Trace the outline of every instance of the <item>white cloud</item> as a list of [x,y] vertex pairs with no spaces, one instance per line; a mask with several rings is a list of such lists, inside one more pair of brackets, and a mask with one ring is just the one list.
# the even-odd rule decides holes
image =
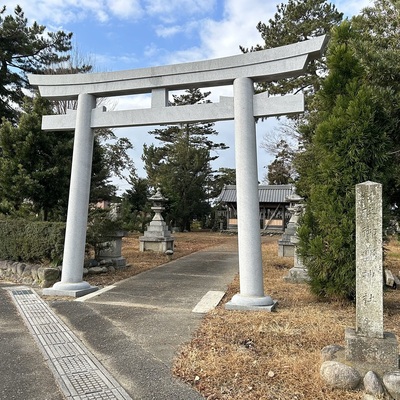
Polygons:
[[276,10],[276,6],[272,3],[266,4],[265,0],[247,0],[246,2],[234,0],[224,0],[224,5],[223,20],[205,19],[197,22],[197,33],[199,36],[200,42],[198,46],[189,48],[185,50],[171,53],[165,60],[167,64],[207,59],[218,58],[238,54],[240,54],[239,45],[247,47],[261,42],[261,37],[255,26],[260,21],[268,21]]
[[30,19],[52,24],[57,24],[62,25],[71,22],[82,21],[89,18],[93,18],[101,22],[107,22],[114,16],[123,19],[131,18],[135,20],[139,18],[144,14],[139,0],[45,0],[5,0],[4,2],[10,14],[17,4],[21,6],[26,15]]
[[122,96],[118,97],[118,103],[115,108],[115,110],[122,110],[137,109],[150,108],[151,104],[151,95],[149,94],[140,94],[138,95],[126,96]]
[[35,20],[42,24],[46,23],[62,25],[71,21],[79,21],[84,19],[90,14],[95,15],[97,19],[102,20],[107,18],[102,2],[98,2],[89,0],[84,0],[77,3],[75,0],[39,0],[35,1],[27,0],[20,0],[16,1],[12,0],[5,0],[4,3],[7,7],[7,13],[13,13],[14,8],[19,4],[27,17],[31,20]]
[[244,2],[232,0],[226,0],[224,7],[224,21],[218,21],[209,20],[201,36],[202,41],[205,48],[210,55],[210,58],[227,56],[240,53],[239,45],[247,47],[261,42],[261,37],[259,32],[257,31],[256,26],[259,21],[267,22],[273,15],[276,10],[275,3],[262,0],[248,0]]
[[[256,27],[259,21],[267,23],[273,17],[277,10],[276,5],[279,1],[251,0],[244,1],[232,0],[224,0],[223,3],[224,8],[222,20],[209,19],[199,20],[197,26],[200,42],[197,47],[191,47],[185,50],[171,52],[168,56],[164,56],[164,62],[169,64],[174,63],[216,58],[240,54],[239,45],[246,47],[250,47],[258,44],[262,44],[262,38]],[[372,0],[333,0],[332,2],[336,4],[338,10],[348,16],[357,15],[361,9],[372,4]]]
[[172,1],[160,0],[145,0],[145,7],[148,14],[152,16],[163,17],[172,17],[184,14],[189,15],[199,14],[203,14],[211,12],[215,5],[216,0],[176,0]]
[[112,70],[132,69],[131,65],[132,66],[138,63],[138,56],[135,54],[128,54],[130,53],[120,54],[116,55],[108,53],[104,53],[100,54],[92,53],[90,55],[90,59],[89,64],[93,65],[96,70],[92,72]]
[[173,25],[175,26],[159,26],[156,28],[156,32],[157,36],[165,38],[173,36],[183,31],[183,27],[178,25]]
[[144,11],[140,3],[140,0],[107,0],[107,8],[117,17],[124,19],[131,18],[138,19],[143,15]]

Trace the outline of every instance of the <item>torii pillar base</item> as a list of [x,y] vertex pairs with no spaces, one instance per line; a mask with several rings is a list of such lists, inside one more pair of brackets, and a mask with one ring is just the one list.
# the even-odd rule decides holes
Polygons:
[[270,312],[275,311],[278,301],[274,300],[269,296],[259,297],[253,297],[251,296],[247,297],[240,294],[235,294],[232,298],[225,306],[225,309],[229,310],[258,311],[265,311]]
[[68,283],[58,282],[53,285],[53,287],[49,288],[43,289],[43,295],[54,296],[62,296],[73,297],[77,298],[93,292],[98,290],[98,286],[92,286],[87,282],[83,281],[78,283]]

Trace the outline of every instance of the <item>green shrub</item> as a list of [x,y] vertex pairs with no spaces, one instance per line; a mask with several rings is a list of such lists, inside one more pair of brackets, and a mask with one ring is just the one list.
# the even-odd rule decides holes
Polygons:
[[7,218],[0,221],[0,259],[7,260],[41,263],[50,263],[59,264],[62,260],[65,232],[65,223],[43,222],[36,222]]

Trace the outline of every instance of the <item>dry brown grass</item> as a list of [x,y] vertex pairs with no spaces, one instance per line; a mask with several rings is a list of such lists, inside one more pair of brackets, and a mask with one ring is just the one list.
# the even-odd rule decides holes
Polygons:
[[[344,344],[344,329],[355,325],[355,313],[354,304],[319,301],[309,293],[307,285],[290,284],[283,280],[293,263],[293,259],[277,257],[277,237],[263,238],[264,282],[265,292],[279,301],[278,309],[275,313],[226,311],[223,304],[239,291],[238,277],[231,284],[220,306],[205,316],[192,341],[184,346],[175,362],[173,369],[176,376],[189,383],[207,399],[274,400],[354,400],[362,398],[362,392],[350,392],[329,388],[319,379],[320,352],[323,347],[330,344]],[[123,240],[123,254],[131,266],[115,272],[84,278],[92,284],[99,286],[108,285],[170,261],[165,255],[152,252],[139,252],[138,235],[133,235]],[[204,248],[224,243],[233,243],[236,239],[215,232],[176,233],[175,251],[172,260]],[[384,293],[384,317],[385,329],[400,336],[400,290],[388,290]],[[392,240],[386,247],[387,255],[385,263],[392,272],[398,274],[400,270],[400,244]]]
[[[263,243],[264,272],[266,293],[279,301],[277,313],[226,311],[222,305],[207,315],[192,341],[184,346],[174,365],[174,373],[182,379],[195,387],[206,399],[275,400],[353,400],[362,398],[362,393],[337,390],[328,387],[319,379],[320,352],[323,347],[330,344],[344,344],[344,335],[345,327],[355,327],[355,310],[353,304],[336,302],[332,303],[318,301],[309,293],[307,285],[291,284],[283,280],[293,261],[287,258],[277,257],[277,241]],[[400,291],[387,290],[384,297],[385,311],[384,315],[385,329],[399,334],[400,312]],[[387,259],[388,264],[393,265],[398,262],[390,253],[399,253],[399,245],[392,242]],[[238,279],[235,279],[225,297],[225,301],[239,291]]]

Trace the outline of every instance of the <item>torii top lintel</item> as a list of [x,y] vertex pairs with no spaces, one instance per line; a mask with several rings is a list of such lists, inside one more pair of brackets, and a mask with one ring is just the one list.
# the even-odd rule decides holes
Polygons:
[[[168,107],[168,92],[173,90],[229,85],[239,78],[249,78],[256,82],[268,81],[297,76],[304,72],[308,62],[312,59],[319,57],[327,41],[326,35],[317,38],[281,47],[217,59],[173,65],[106,73],[54,75],[29,75],[29,80],[32,85],[39,88],[42,97],[58,100],[78,99],[79,95],[90,95],[96,97],[104,97],[151,93],[151,108],[105,112],[102,108],[92,109],[90,127],[94,129],[99,128],[111,128],[137,126],[229,120],[234,118],[234,98],[221,98],[219,103],[214,103],[175,107]],[[253,96],[254,117],[262,117],[284,115],[303,112],[304,108],[303,94],[272,97],[269,98],[267,93],[261,93]],[[74,130],[76,122],[76,110],[63,115],[43,116],[42,130]]]
[[238,77],[248,77],[257,82],[268,81],[294,76],[302,73],[309,60],[320,56],[322,50],[326,42],[326,35],[320,37],[281,47],[216,59],[194,62],[114,72],[82,74],[48,75],[28,75],[31,85],[38,87],[43,97],[61,100],[70,99],[76,99],[80,93],[86,93],[101,97],[146,93],[150,92],[156,88],[165,88],[169,90],[186,89],[192,87],[207,87],[229,85]]

